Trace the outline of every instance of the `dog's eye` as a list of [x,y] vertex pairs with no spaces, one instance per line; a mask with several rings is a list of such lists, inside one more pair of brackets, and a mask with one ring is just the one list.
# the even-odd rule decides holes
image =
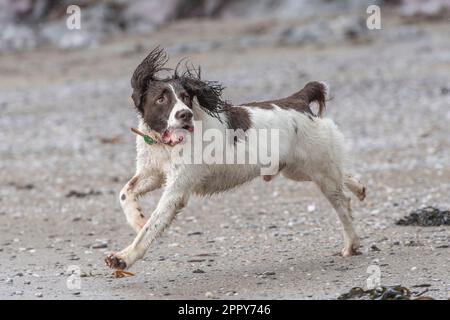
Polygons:
[[189,95],[183,95],[182,100],[183,98],[183,102],[187,104],[190,103],[190,99]]
[[166,98],[165,95],[163,95],[159,97],[156,101],[157,104],[162,104],[164,103]]

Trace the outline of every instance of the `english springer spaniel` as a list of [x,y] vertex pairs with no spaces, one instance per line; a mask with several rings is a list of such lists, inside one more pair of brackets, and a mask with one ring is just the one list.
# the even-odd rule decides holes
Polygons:
[[[288,97],[271,101],[255,102],[234,106],[221,98],[223,87],[217,82],[201,80],[200,69],[187,68],[181,75],[176,67],[172,76],[161,78],[156,73],[171,70],[164,67],[168,60],[167,54],[158,47],[151,52],[136,69],[131,80],[133,102],[138,112],[139,130],[155,139],[157,143],[149,146],[141,137],[137,136],[137,168],[135,174],[120,191],[120,202],[128,222],[137,234],[133,242],[120,252],[110,254],[105,260],[106,264],[113,269],[122,270],[129,268],[138,260],[142,258],[151,244],[171,223],[178,212],[186,205],[191,194],[209,195],[229,190],[261,175],[266,182],[279,173],[286,178],[296,181],[312,181],[317,185],[336,211],[343,227],[344,247],[341,252],[342,256],[356,255],[360,242],[353,226],[350,199],[344,192],[344,186],[362,201],[365,197],[365,187],[351,174],[344,172],[344,158],[343,136],[333,121],[322,117],[328,92],[328,86],[321,82],[308,82],[304,88]],[[279,136],[277,172],[262,174],[262,164],[258,162],[250,164],[206,163],[174,163],[173,149],[187,142],[191,136],[213,128],[224,134],[228,130],[240,131],[233,138],[225,141],[226,147],[238,149],[240,145],[245,144],[249,130],[276,130]],[[141,196],[163,186],[164,190],[155,210],[146,218],[137,200]],[[313,102],[318,104],[318,113],[314,113],[310,106]],[[249,148],[243,150],[249,154]]]

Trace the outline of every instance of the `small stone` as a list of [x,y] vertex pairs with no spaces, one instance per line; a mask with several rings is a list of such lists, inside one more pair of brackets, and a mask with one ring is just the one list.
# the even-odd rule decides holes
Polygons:
[[91,246],[92,249],[99,249],[106,248],[108,247],[108,243],[106,242],[100,242],[102,243],[98,243]]
[[187,235],[189,236],[200,235],[204,234],[202,232],[198,231],[196,232],[192,232]]
[[264,272],[263,275],[267,276],[271,276],[277,274],[274,272]]
[[39,298],[43,297],[43,294],[40,292],[36,293],[35,292],[35,296]]
[[371,252],[372,251],[378,252],[381,251],[376,245],[372,245],[370,248]]
[[205,271],[201,269],[196,269],[192,272],[195,273],[205,273]]
[[6,281],[4,281],[8,284],[12,284],[13,283],[13,279],[11,278],[6,278]]
[[16,291],[12,294],[15,295],[23,295],[23,291]]
[[309,213],[313,212],[317,209],[316,208],[315,204],[310,204],[309,206],[308,204],[307,210]]
[[205,297],[210,299],[214,298],[214,294],[211,292],[209,291],[205,293]]

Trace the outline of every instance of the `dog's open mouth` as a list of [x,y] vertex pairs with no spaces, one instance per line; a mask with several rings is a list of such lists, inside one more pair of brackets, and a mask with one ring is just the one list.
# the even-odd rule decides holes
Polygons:
[[194,128],[192,125],[186,125],[182,127],[182,129],[187,130],[189,132],[193,132]]
[[191,125],[184,125],[183,127],[179,128],[170,128],[165,131],[162,136],[162,141],[166,144],[174,146],[175,145],[181,143],[186,139],[187,135],[193,132],[195,128]]

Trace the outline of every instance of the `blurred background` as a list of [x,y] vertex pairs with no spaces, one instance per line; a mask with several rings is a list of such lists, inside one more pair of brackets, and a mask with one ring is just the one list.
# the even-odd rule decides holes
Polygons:
[[[0,298],[228,298],[279,298],[334,299],[354,286],[364,286],[369,264],[381,267],[383,285],[425,286],[433,297],[447,299],[450,288],[448,275],[450,234],[447,227],[404,227],[394,223],[413,210],[429,205],[444,209],[450,208],[450,35],[450,0],[363,1],[359,0],[232,0],[100,1],[0,0]],[[364,203],[353,202],[355,223],[362,237],[363,255],[344,260],[332,255],[342,247],[341,232],[335,213],[317,190],[308,183],[301,184],[279,178],[267,184],[258,180],[222,196],[205,199],[195,198],[147,254],[146,260],[133,267],[136,277],[114,281],[102,261],[107,252],[120,250],[134,239],[118,203],[118,192],[135,171],[135,138],[128,129],[138,123],[131,99],[130,77],[137,65],[157,44],[165,48],[171,56],[170,67],[186,56],[193,65],[201,65],[204,79],[221,81],[227,88],[223,97],[235,103],[284,97],[302,88],[308,81],[321,80],[330,83],[332,100],[328,102],[328,114],[342,129],[352,156],[349,166],[367,186],[368,196]],[[81,269],[82,288],[73,290],[65,286],[70,265]],[[68,29],[68,5],[80,6],[80,29]],[[156,205],[161,191],[156,191],[142,199],[147,217]],[[374,18],[370,5],[379,5],[381,28],[369,28]]]
[[[363,35],[365,27],[365,9],[371,4],[382,5],[385,14],[390,13],[412,23],[422,20],[434,20],[448,18],[450,4],[449,0],[376,0],[372,1],[362,0],[322,0],[318,1],[296,0],[247,0],[243,1],[231,0],[169,0],[165,1],[151,0],[104,0],[63,1],[40,0],[0,0],[0,36],[1,42],[0,53],[33,48],[47,44],[63,49],[80,47],[95,46],[113,36],[141,33],[148,34],[174,21],[190,19],[198,20],[207,19],[221,20],[234,18],[240,20],[256,18],[284,20],[311,21],[312,18],[320,18],[303,31],[283,27],[262,31],[240,40],[262,42],[279,41],[292,44],[299,44],[303,42],[322,42],[330,39],[339,40],[343,37],[355,38]],[[67,28],[61,28],[67,18],[66,8],[74,3],[83,9],[83,28],[76,33]],[[324,35],[332,29],[332,34]],[[218,39],[216,45],[221,45]]]

